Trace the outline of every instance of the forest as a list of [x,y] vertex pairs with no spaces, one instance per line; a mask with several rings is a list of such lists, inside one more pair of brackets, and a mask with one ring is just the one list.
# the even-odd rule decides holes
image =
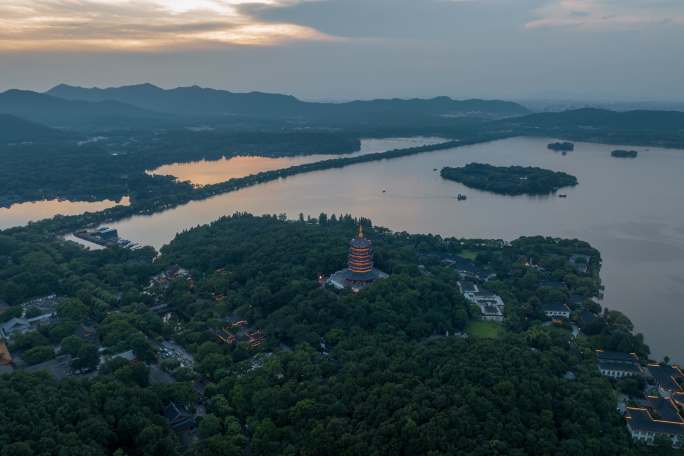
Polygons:
[[141,364],[134,366],[111,366],[112,373],[102,374],[92,381],[72,379],[57,381],[46,373],[28,374],[20,372],[10,375],[0,376],[0,400],[3,410],[0,416],[0,455],[5,456],[61,455],[141,455],[170,456],[182,454],[182,448],[177,437],[168,428],[161,413],[163,402],[171,397],[167,388],[150,387],[147,381],[147,368]]
[[341,154],[354,152],[360,148],[360,140],[352,135],[313,131],[309,132],[257,131],[251,132],[170,130],[161,132],[135,132],[123,131],[107,132],[105,136],[95,136],[78,142],[72,139],[46,142],[17,143],[0,145],[0,196],[0,206],[25,201],[62,198],[77,201],[89,201],[105,199],[117,200],[130,195],[133,201],[148,200],[160,195],[178,194],[190,191],[191,187],[185,183],[177,183],[170,177],[149,175],[144,172],[167,163],[217,159],[236,155],[283,156],[317,154]]
[[576,186],[578,182],[574,176],[561,172],[556,172],[536,167],[511,166],[505,167],[474,163],[459,168],[449,167],[443,168],[440,173],[442,178],[462,183],[468,187],[505,195],[544,195],[553,193],[564,187]]
[[[156,261],[152,250],[130,251],[116,248],[90,252],[31,227],[1,235],[0,298],[14,307],[27,299],[53,291],[64,297],[57,322],[23,338],[11,350],[21,353],[53,344],[69,350],[78,334],[68,332],[85,320],[96,328],[104,354],[132,349],[143,362],[133,365],[116,361],[103,365],[96,377],[75,374],[59,382],[43,374],[16,373],[0,378],[0,398],[7,406],[0,416],[1,456],[29,454],[84,454],[150,454],[239,455],[306,454],[625,455],[678,454],[664,447],[647,448],[633,444],[615,407],[615,389],[597,372],[593,349],[634,350],[647,357],[648,348],[624,315],[603,309],[603,317],[586,330],[587,336],[573,342],[568,328],[543,325],[538,303],[556,300],[572,302],[573,312],[602,310],[592,299],[600,291],[600,253],[582,241],[532,237],[508,243],[494,240],[467,240],[393,232],[347,215],[326,215],[289,221],[280,216],[234,215],[178,235]],[[505,298],[507,318],[497,338],[468,337],[468,326],[478,315],[457,290],[458,273],[444,261],[464,254],[497,275],[486,286]],[[391,276],[361,292],[337,291],[320,285],[319,278],[345,266],[348,243],[360,223],[374,244],[376,265]],[[150,384],[147,365],[166,365],[154,348],[160,339],[173,339],[196,357],[193,371],[167,365],[177,382],[169,385]],[[170,399],[203,409],[195,439],[187,446],[169,429],[160,412]],[[218,338],[229,321],[246,319],[251,329],[263,332],[266,343],[256,348],[242,341],[229,345]],[[180,265],[192,279],[175,279],[165,288],[149,289],[150,277]],[[588,271],[579,274],[568,259],[575,254],[588,257]],[[163,320],[150,309],[163,302],[172,318]],[[200,397],[192,384],[203,384]]]

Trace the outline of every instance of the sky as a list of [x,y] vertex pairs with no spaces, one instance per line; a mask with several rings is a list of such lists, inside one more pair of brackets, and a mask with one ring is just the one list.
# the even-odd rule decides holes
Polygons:
[[257,90],[292,94],[308,100],[343,100],[357,98],[451,96],[457,98],[551,99],[613,101],[684,101],[684,0],[0,0],[0,90],[14,88],[45,90],[59,83],[102,87],[149,82],[165,87],[196,85],[239,91]]

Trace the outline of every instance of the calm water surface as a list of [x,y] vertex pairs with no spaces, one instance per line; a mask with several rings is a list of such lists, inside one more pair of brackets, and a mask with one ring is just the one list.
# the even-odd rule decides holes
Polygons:
[[[547,235],[586,240],[601,251],[603,259],[602,278],[606,288],[603,305],[625,312],[645,335],[656,357],[667,355],[684,362],[684,212],[682,208],[684,184],[680,174],[684,168],[684,150],[629,147],[640,151],[639,157],[633,160],[610,158],[610,151],[618,147],[577,142],[576,150],[564,156],[545,149],[552,139],[516,138],[506,140],[296,176],[222,195],[149,216],[138,216],[113,225],[126,239],[159,247],[173,239],[176,233],[238,211],[248,211],[256,214],[285,213],[294,218],[300,213],[315,216],[322,212],[369,217],[376,223],[393,229],[453,236],[511,239],[525,235]],[[579,179],[578,187],[560,190],[569,197],[506,197],[467,188],[458,183],[442,180],[433,168],[464,165],[473,161],[498,165],[532,165],[571,173]],[[459,193],[467,194],[468,200],[461,203],[454,198]]]
[[349,154],[340,154],[336,155],[326,154],[274,158],[253,156],[239,156],[217,160],[204,160],[186,163],[176,163],[162,166],[150,171],[149,174],[158,175],[170,175],[181,181],[188,181],[196,185],[201,186],[213,184],[266,171],[270,171],[332,158],[351,157],[371,153],[382,152],[394,149],[406,148],[444,142],[444,138],[422,137],[406,138],[362,139],[360,151]]
[[129,198],[126,197],[118,202],[109,200],[105,200],[96,202],[91,202],[60,200],[49,200],[21,203],[12,205],[8,208],[0,208],[0,230],[18,226],[26,225],[27,223],[53,217],[57,215],[78,215],[87,212],[97,212],[118,205],[129,205]]

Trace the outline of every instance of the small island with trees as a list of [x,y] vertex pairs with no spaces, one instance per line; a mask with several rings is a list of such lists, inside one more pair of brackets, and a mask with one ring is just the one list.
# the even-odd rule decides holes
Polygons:
[[562,172],[557,172],[536,167],[525,167],[519,166],[499,167],[486,164],[471,163],[463,167],[456,168],[448,167],[443,168],[440,173],[443,178],[459,182],[469,187],[500,194],[511,195],[542,195],[552,193],[563,187],[575,186],[578,182],[576,177]]
[[617,149],[619,150],[614,150],[611,152],[611,156],[617,158],[635,158],[638,156],[638,152],[634,150],[625,150]]
[[558,151],[573,151],[574,149],[574,144],[570,142],[556,142],[548,144],[547,148],[551,150]]

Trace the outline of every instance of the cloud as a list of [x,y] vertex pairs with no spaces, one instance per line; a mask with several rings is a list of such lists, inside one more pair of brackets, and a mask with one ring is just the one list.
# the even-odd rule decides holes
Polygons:
[[229,45],[269,46],[291,41],[323,41],[337,39],[311,27],[283,21],[266,21],[247,14],[242,7],[246,4],[257,4],[265,8],[291,5],[304,0],[55,0],[3,0],[0,4],[0,51],[48,50],[86,51],[93,50],[136,51],[155,51],[219,47]]
[[497,30],[504,28],[519,29],[521,23],[529,17],[529,4],[538,4],[540,0],[311,0],[287,4],[271,5],[245,3],[239,8],[248,15],[267,21],[283,21],[311,27],[337,37],[341,36],[356,40],[378,39],[395,42],[403,46],[407,39],[416,42],[428,42],[432,45],[441,43],[458,33],[465,37],[481,31],[484,26],[496,24]]
[[684,25],[684,3],[680,0],[548,0],[541,6],[533,11],[535,18],[525,24],[528,29],[561,27],[570,28],[586,28],[601,29],[632,28],[665,24]]

